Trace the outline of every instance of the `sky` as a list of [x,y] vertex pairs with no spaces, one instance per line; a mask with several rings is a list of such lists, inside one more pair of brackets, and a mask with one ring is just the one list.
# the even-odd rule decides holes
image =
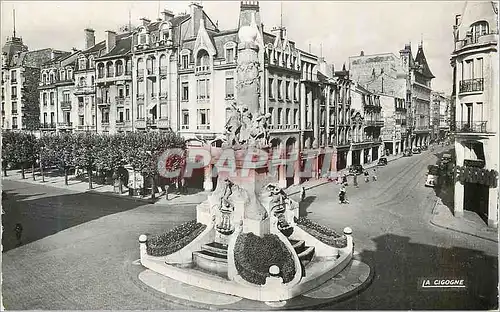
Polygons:
[[[465,3],[460,1],[282,1],[259,1],[261,16],[266,31],[282,23],[287,29],[288,36],[300,48],[307,51],[311,45],[311,52],[323,56],[339,70],[345,62],[347,68],[349,56],[358,56],[362,50],[366,55],[391,52],[397,55],[404,45],[411,42],[415,57],[419,42],[423,39],[424,52],[431,70],[436,77],[432,82],[433,90],[450,93],[452,84],[451,69],[449,59],[454,46],[452,28],[456,14],[461,14]],[[104,39],[105,30],[117,30],[120,25],[128,24],[130,10],[132,24],[138,24],[141,17],[146,17],[152,20],[157,19],[159,10],[168,9],[175,13],[188,12],[190,1],[13,1],[1,1],[1,43],[4,44],[7,36],[11,36],[13,29],[13,8],[16,13],[16,35],[22,37],[25,44],[32,50],[49,47],[69,51],[73,48],[84,49],[84,29],[90,27],[96,30],[96,42]],[[213,21],[218,21],[220,30],[237,28],[240,1],[202,1],[203,8]]]

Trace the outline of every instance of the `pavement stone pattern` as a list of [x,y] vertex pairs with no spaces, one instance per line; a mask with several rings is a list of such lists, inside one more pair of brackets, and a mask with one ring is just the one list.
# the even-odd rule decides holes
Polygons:
[[495,242],[499,242],[498,230],[487,226],[476,213],[469,211],[464,211],[464,217],[455,217],[448,207],[442,203],[440,199],[438,199],[433,210],[433,215],[431,219],[431,224],[449,230],[474,236]]
[[275,302],[262,302],[219,293],[185,284],[147,269],[141,272],[138,277],[140,281],[155,291],[156,295],[160,296],[168,301],[172,301],[178,304],[183,304],[197,308],[214,310],[215,309],[248,310],[277,310],[304,309],[316,307],[335,302],[357,294],[368,287],[372,280],[374,275],[374,270],[367,264],[354,258],[346,268],[333,278],[316,288],[308,292],[288,300]]

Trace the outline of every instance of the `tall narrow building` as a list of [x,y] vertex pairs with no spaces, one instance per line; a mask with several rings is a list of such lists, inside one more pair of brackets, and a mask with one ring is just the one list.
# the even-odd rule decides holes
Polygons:
[[453,87],[452,100],[455,106],[455,140],[456,162],[455,193],[454,210],[455,216],[462,216],[465,210],[475,211],[492,227],[498,227],[498,202],[499,136],[499,81],[498,70],[499,66],[498,51],[498,5],[494,2],[467,2],[463,11],[463,15],[457,15],[454,30],[455,48],[451,56],[451,64],[453,68]]

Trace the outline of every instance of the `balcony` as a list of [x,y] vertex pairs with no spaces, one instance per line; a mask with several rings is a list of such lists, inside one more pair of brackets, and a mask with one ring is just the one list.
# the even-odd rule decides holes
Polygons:
[[146,121],[146,125],[150,127],[156,127],[157,123],[157,119],[155,118],[147,118]]
[[170,128],[170,124],[168,118],[164,117],[160,117],[160,119],[158,119],[158,124],[157,122],[158,128],[160,128],[166,129]]
[[476,92],[482,92],[484,89],[484,79],[482,78],[475,78],[477,79],[472,79],[464,80],[460,81],[459,86],[459,93]]
[[210,72],[210,66],[208,65],[202,65],[200,66],[196,66],[196,73],[200,74],[201,73],[206,73]]
[[365,125],[368,127],[383,127],[384,125],[384,121],[382,120],[365,120]]
[[487,121],[473,121],[469,122],[456,122],[456,132],[459,133],[487,133]]
[[115,99],[117,107],[118,106],[124,106],[125,98],[125,97],[116,96]]
[[40,126],[41,129],[54,129],[56,128],[56,124],[52,122],[53,123],[49,123],[43,122],[45,123],[41,123]]
[[72,122],[60,122],[57,124],[58,128],[63,129],[71,129],[72,127]]
[[150,76],[155,76],[157,73],[158,72],[154,69],[147,69],[147,75]]
[[197,129],[200,130],[210,130],[210,125],[197,125]]
[[407,109],[403,107],[396,107],[395,111],[397,112],[406,113],[407,111]]
[[459,50],[465,47],[471,46],[478,45],[478,46],[491,43],[495,43],[495,46],[498,40],[498,32],[496,31],[490,31],[489,33],[485,33],[479,36],[475,37],[471,36],[461,40],[455,42],[455,51]]
[[11,114],[13,115],[17,115],[18,113],[17,109],[12,109]]
[[146,127],[146,120],[143,118],[138,118],[135,122],[135,127],[141,129],[147,128]]
[[70,110],[71,108],[71,101],[67,100],[65,100],[60,102],[61,109],[66,110]]
[[484,168],[485,166],[485,160],[477,159],[464,159],[463,164],[464,162],[464,166],[469,167]]
[[74,92],[75,95],[79,95],[90,94],[95,93],[95,88],[94,86],[78,85],[77,85]]
[[106,78],[111,78],[115,76],[114,73],[114,71],[112,70],[108,71],[106,74]]
[[109,99],[97,98],[96,101],[99,107],[100,106],[108,106],[110,105],[110,101]]

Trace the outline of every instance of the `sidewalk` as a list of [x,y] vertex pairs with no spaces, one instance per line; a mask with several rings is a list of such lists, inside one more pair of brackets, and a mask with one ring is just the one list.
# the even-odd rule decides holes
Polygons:
[[65,185],[64,176],[45,176],[45,182],[42,182],[42,177],[36,172],[36,180],[33,181],[31,172],[27,171],[25,173],[26,179],[22,179],[20,170],[8,170],[6,177],[2,176],[2,179],[20,182],[53,187],[72,191],[80,193],[88,192],[91,193],[97,193],[108,196],[120,197],[125,199],[143,202],[146,204],[169,205],[181,205],[196,204],[200,203],[207,198],[207,193],[202,191],[187,195],[169,194],[169,200],[166,200],[164,195],[160,197],[157,193],[155,200],[151,199],[149,195],[145,197],[135,196],[129,196],[126,186],[124,189],[125,192],[121,194],[115,193],[112,185],[103,185],[93,182],[93,186],[92,190],[89,190],[87,181],[80,181],[73,175],[68,176],[68,185]]
[[469,211],[464,211],[464,216],[460,218],[454,216],[448,207],[443,204],[440,199],[438,199],[433,210],[433,214],[431,218],[430,223],[438,227],[461,233],[470,235],[492,241],[498,243],[498,230],[487,226],[484,222],[476,213]]

